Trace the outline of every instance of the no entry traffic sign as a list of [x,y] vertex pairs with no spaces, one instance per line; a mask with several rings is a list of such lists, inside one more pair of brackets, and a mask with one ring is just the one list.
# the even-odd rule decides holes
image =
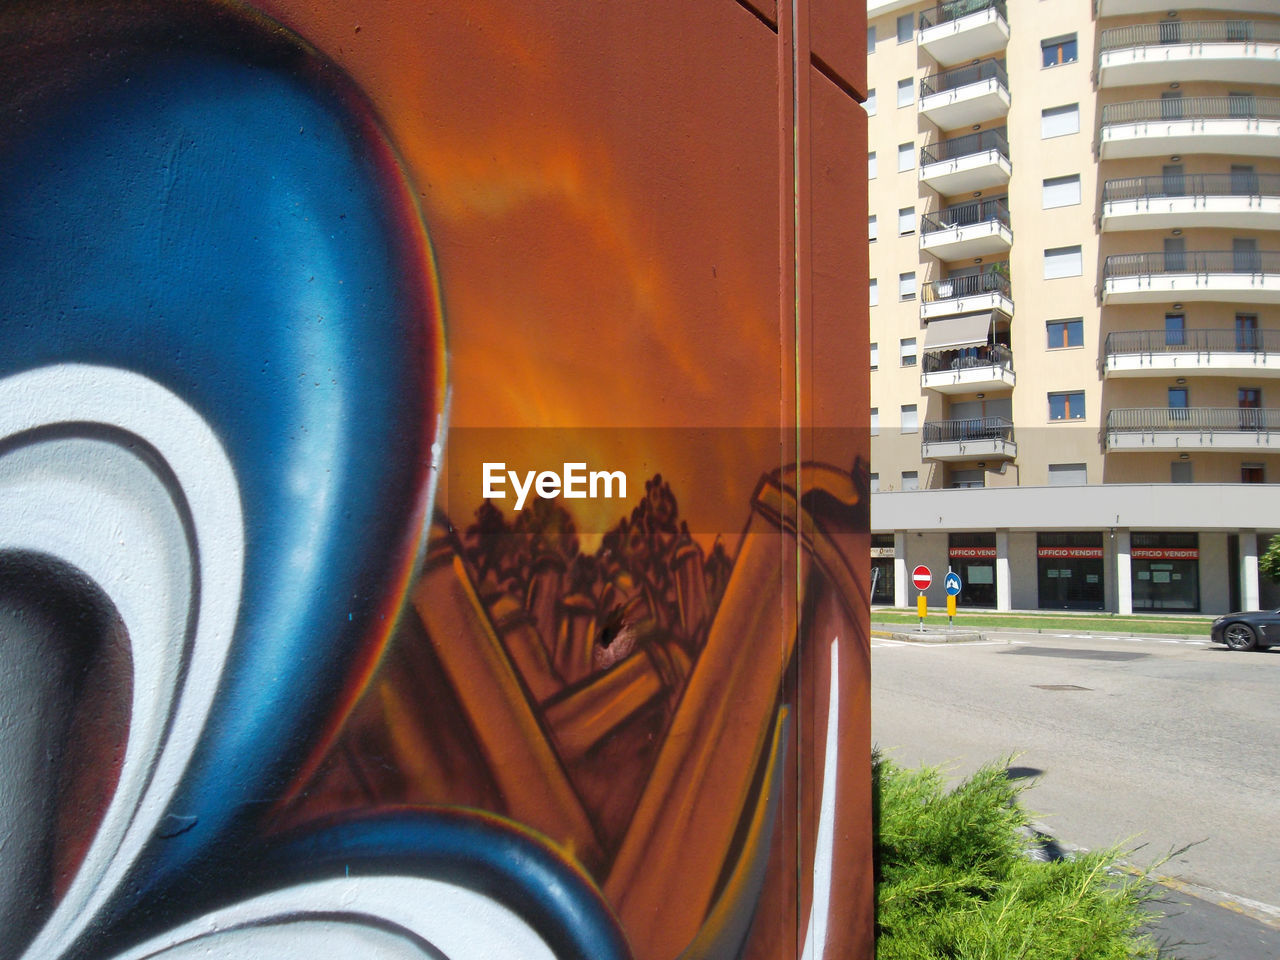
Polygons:
[[915,567],[912,572],[912,582],[914,587],[922,591],[928,589],[932,582],[932,577],[930,569],[926,565],[920,564]]

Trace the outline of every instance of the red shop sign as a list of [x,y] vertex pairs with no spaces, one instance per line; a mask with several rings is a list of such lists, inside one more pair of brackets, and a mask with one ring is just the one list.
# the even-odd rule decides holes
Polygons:
[[1198,560],[1198,548],[1132,548],[1131,557],[1135,559],[1163,559]]
[[995,547],[949,547],[949,557],[954,558],[996,558],[997,552]]
[[1040,546],[1037,554],[1041,558],[1103,558],[1103,549],[1099,547],[1052,547]]

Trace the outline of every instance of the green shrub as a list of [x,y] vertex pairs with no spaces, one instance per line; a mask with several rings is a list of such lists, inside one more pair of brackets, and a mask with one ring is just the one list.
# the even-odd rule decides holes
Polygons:
[[990,764],[948,792],[938,768],[904,769],[878,756],[872,758],[876,814],[877,960],[1125,960],[1166,956],[1139,928],[1152,921],[1150,881],[1117,870],[1118,850],[1086,853],[1067,859],[1045,861],[1028,858],[1028,816],[1018,801],[1022,787],[1008,778],[1003,765]]

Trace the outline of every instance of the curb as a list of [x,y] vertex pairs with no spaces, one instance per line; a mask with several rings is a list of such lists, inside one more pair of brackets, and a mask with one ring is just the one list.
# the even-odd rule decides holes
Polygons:
[[[981,625],[971,629],[986,633],[1017,633],[1053,636],[1065,635],[1101,637],[1138,637],[1154,639],[1186,640],[1210,643],[1209,634],[1164,634],[1151,632],[1076,630],[1064,628],[1011,627],[995,625]],[[873,621],[870,626],[873,636],[905,631],[911,625],[907,623],[898,624]]]

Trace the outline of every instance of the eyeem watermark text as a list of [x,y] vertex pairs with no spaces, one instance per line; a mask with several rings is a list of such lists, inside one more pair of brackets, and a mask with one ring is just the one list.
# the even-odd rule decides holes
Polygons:
[[483,495],[486,499],[501,500],[507,497],[506,487],[508,480],[515,495],[514,511],[522,509],[530,492],[536,492],[539,497],[546,499],[562,496],[566,499],[625,499],[627,495],[627,478],[623,471],[588,471],[585,462],[563,463],[561,474],[554,471],[526,471],[522,477],[516,470],[506,470],[506,462],[484,462],[483,466]]

